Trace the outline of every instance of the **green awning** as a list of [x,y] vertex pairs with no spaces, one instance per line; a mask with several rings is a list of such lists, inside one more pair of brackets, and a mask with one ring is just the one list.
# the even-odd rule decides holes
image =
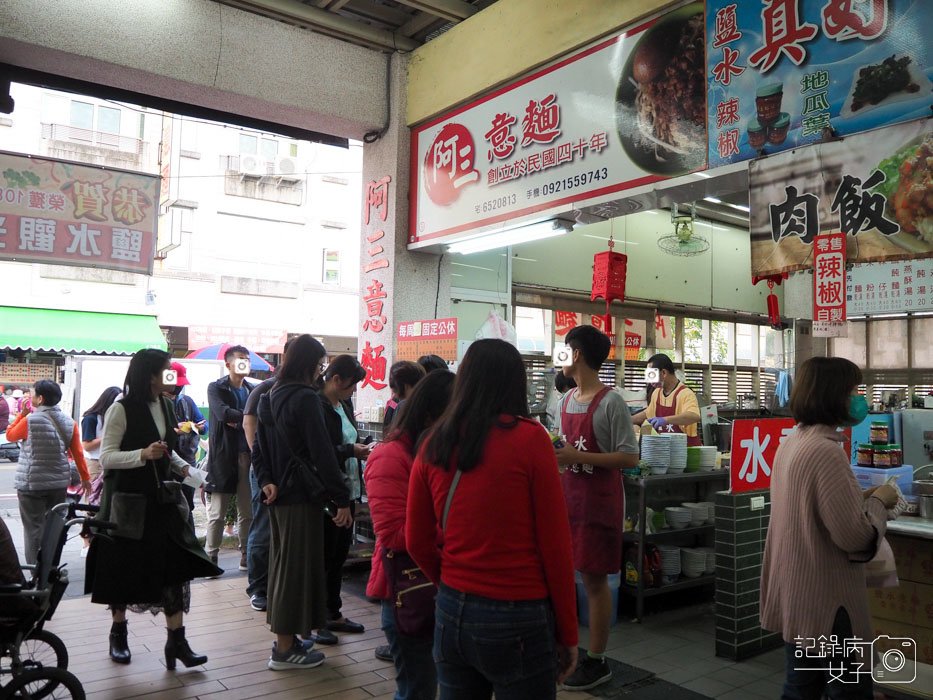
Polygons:
[[14,349],[71,353],[98,353],[130,355],[143,348],[155,348],[167,350],[167,342],[154,316],[74,311],[0,306],[0,349]]

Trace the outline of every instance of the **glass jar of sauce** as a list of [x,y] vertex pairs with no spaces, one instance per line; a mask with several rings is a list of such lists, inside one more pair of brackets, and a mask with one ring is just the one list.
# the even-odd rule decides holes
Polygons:
[[857,465],[864,467],[873,467],[873,459],[874,449],[872,445],[868,444],[860,444],[857,450]]
[[872,421],[870,428],[870,442],[874,445],[887,445],[889,442],[889,427],[887,421]]
[[886,469],[891,467],[891,451],[888,445],[879,445],[874,448],[873,465],[876,468]]
[[903,451],[901,445],[897,444],[889,444],[889,451],[891,467],[899,467],[903,465]]

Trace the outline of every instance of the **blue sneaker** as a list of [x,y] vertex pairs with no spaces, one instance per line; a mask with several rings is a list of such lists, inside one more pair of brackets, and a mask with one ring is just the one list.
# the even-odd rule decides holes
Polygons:
[[321,652],[305,649],[303,645],[299,644],[293,644],[292,648],[280,653],[274,645],[267,666],[270,670],[281,670],[306,669],[315,668],[323,664],[325,657]]

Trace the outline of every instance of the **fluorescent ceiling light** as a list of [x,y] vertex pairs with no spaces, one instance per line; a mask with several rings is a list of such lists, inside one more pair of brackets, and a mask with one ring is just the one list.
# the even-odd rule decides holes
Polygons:
[[748,213],[750,212],[750,208],[748,206],[733,204],[731,204],[731,203],[727,205],[738,210]]
[[697,177],[699,177],[705,179],[711,179],[712,176],[704,172],[697,172],[692,174],[696,176]]
[[454,265],[474,269],[493,272],[492,268],[467,264],[456,262],[451,262],[451,265]]
[[658,215],[659,213],[659,212],[652,210],[647,210],[641,213],[644,213],[654,215]]
[[[518,254],[513,254],[512,259],[517,260],[529,262],[538,262],[538,260],[519,256]],[[506,253],[501,253],[499,257],[506,257]]]
[[[608,238],[604,236],[597,236],[589,234],[582,234],[582,236],[598,240],[605,242],[608,242]],[[615,240],[614,238],[614,242],[618,244],[620,243],[623,245],[639,245],[639,242],[628,242],[624,240]]]
[[704,196],[704,201],[706,201],[717,204],[722,204],[721,200],[717,198],[709,196],[705,197]]
[[451,244],[448,248],[448,252],[466,255],[545,239],[566,234],[571,228],[570,224],[557,220],[552,220],[529,225],[497,231],[475,238]]
[[870,316],[873,319],[890,319],[907,318],[908,314],[906,313],[896,313],[892,314],[879,314]]

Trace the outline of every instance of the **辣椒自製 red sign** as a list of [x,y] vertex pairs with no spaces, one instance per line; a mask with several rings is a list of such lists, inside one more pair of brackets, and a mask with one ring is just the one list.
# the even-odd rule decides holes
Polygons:
[[825,337],[844,335],[846,327],[846,238],[844,233],[832,233],[816,236],[813,241],[814,255],[813,296],[814,302],[813,335]]

